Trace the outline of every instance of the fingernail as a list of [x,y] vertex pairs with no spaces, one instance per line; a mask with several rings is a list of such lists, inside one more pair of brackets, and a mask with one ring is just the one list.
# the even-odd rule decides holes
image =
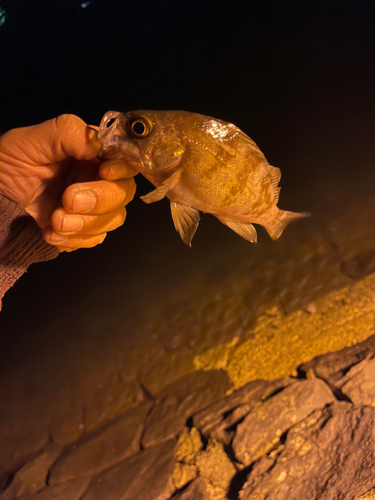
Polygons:
[[97,202],[96,197],[94,193],[90,191],[79,191],[74,195],[72,203],[72,208],[74,212],[83,213],[89,212],[95,207]]
[[82,217],[78,215],[67,215],[69,216],[64,216],[63,219],[61,227],[61,231],[64,232],[69,232],[78,231],[83,228],[84,221]]
[[56,233],[52,233],[50,237],[49,238],[50,241],[54,243],[61,243],[66,241],[67,239],[67,237]]

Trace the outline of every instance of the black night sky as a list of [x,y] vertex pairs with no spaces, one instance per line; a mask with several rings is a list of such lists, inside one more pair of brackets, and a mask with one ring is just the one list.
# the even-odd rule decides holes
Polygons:
[[[315,199],[313,187],[324,173],[314,154],[316,148],[332,160],[332,177],[357,175],[353,164],[365,147],[367,155],[374,153],[375,71],[375,20],[373,3],[360,0],[215,2],[163,0],[156,2],[132,2],[124,0],[6,0],[0,0],[3,23],[0,28],[0,132],[19,126],[31,125],[63,113],[73,113],[96,125],[107,110],[154,109],[183,109],[217,117],[236,124],[258,143],[270,162],[282,168],[283,176],[281,201],[295,211],[309,210]],[[151,189],[146,180],[137,178],[138,190],[135,201],[129,206],[127,222],[98,248],[61,256],[53,262],[33,266],[6,296],[0,319],[0,345],[4,359],[29,336],[40,336],[51,339],[69,329],[76,335],[90,324],[92,329],[103,317],[110,329],[126,312],[126,304],[135,304],[138,295],[167,285],[178,286],[184,274],[190,272],[203,249],[238,240],[211,217],[204,218],[192,250],[186,249],[173,229],[167,202],[146,206],[137,198]]]

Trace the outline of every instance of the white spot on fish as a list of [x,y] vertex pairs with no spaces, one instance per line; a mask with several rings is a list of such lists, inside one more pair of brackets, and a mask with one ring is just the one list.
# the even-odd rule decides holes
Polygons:
[[214,138],[217,139],[221,139],[227,136],[228,134],[228,127],[222,124],[221,124],[215,120],[211,120],[204,124],[203,129],[208,133]]

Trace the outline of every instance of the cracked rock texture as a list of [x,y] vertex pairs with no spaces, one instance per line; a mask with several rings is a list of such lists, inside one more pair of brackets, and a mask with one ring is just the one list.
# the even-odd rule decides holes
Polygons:
[[211,497],[208,492],[206,482],[202,479],[195,479],[183,492],[179,493],[172,498],[175,500],[211,500]]
[[121,419],[87,441],[78,446],[74,445],[71,450],[67,450],[67,454],[61,458],[52,470],[49,479],[51,485],[65,481],[75,477],[84,476],[90,476],[103,470],[133,454],[140,450],[140,442],[143,430],[143,422],[147,413],[151,409],[152,403],[144,403],[138,407],[129,411]]
[[251,472],[240,494],[240,500],[253,500],[261,498],[267,498],[295,500],[303,498],[327,500],[331,499],[352,498],[365,492],[374,486],[375,444],[375,408],[367,407],[356,408],[345,402],[339,402],[314,412],[306,419],[289,430],[285,444],[271,463],[267,457],[258,463]]
[[197,411],[224,396],[231,387],[226,373],[220,370],[206,371],[199,371],[194,372],[174,382],[161,391],[156,397],[156,403],[147,418],[145,431],[142,441],[142,445],[146,447],[166,439],[176,436],[184,425],[187,419]]
[[157,500],[165,500],[169,499],[174,491],[172,480],[172,471],[174,459],[175,441],[173,440],[149,448],[143,452],[140,452],[95,476],[92,480],[87,490],[81,500],[101,500],[105,498],[107,500],[133,500],[137,498],[147,498]]
[[270,381],[260,380],[248,383],[240,389],[231,392],[226,374],[220,370],[194,373],[168,385],[153,401],[145,401],[104,425],[64,447],[57,444],[46,445],[40,454],[27,462],[9,478],[8,485],[0,495],[0,500],[139,500],[257,500],[271,498],[276,500],[305,498],[311,500],[373,500],[375,488],[375,410],[373,406],[375,371],[375,335],[360,344],[315,358],[299,368],[300,377]]
[[314,409],[323,407],[334,400],[333,394],[325,383],[317,379],[294,383],[250,412],[238,426],[233,441],[233,450],[238,460],[245,465],[251,464],[277,445],[285,432],[293,425],[307,417]]

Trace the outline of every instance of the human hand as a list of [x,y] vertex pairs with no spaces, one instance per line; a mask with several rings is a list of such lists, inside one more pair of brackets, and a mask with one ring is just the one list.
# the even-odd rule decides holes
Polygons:
[[75,115],[62,115],[56,118],[37,125],[11,130],[0,137],[0,193],[17,203],[34,218],[43,231],[43,237],[49,243],[58,247],[59,251],[71,251],[76,249],[93,247],[103,242],[108,232],[122,225],[126,217],[125,205],[133,199],[136,187],[133,177],[138,172],[120,161],[105,161],[101,163],[97,158],[101,147],[96,141],[96,132]]

